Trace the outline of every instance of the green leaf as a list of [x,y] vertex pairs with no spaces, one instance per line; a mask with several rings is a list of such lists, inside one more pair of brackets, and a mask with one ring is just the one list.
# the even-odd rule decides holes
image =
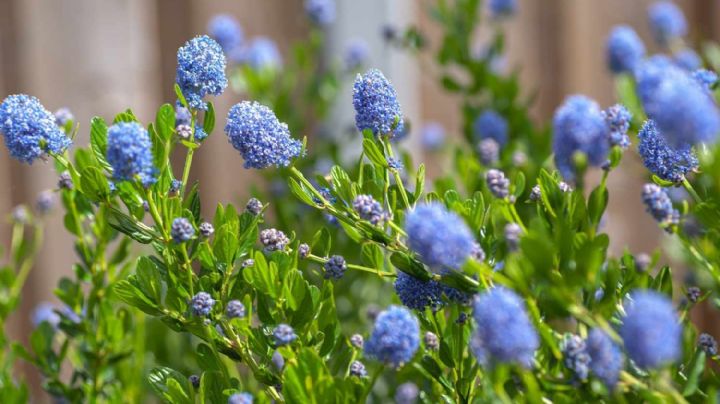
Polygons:
[[673,182],[665,180],[661,178],[656,175],[652,175],[652,181],[656,184],[662,187],[670,187],[676,185]]
[[306,191],[298,182],[291,178],[288,181],[291,192],[300,200],[307,205],[311,206],[315,206],[315,202],[313,201],[312,196],[309,191]]
[[387,168],[388,164],[386,159],[382,152],[375,142],[375,141],[371,139],[365,138],[363,141],[363,150],[365,154],[369,159],[374,164],[379,167]]
[[323,257],[327,257],[331,249],[331,237],[329,231],[323,226],[313,237],[311,247],[311,251],[316,255]]
[[242,273],[245,280],[261,292],[273,297],[277,297],[279,293],[278,289],[279,285],[277,270],[277,267],[272,263],[268,265],[262,252],[257,251],[255,255],[255,264],[243,269]]
[[384,257],[382,249],[378,245],[371,243],[366,243],[362,245],[361,253],[362,261],[366,266],[380,270],[382,270],[384,266]]
[[421,280],[425,281],[430,280],[431,276],[425,269],[421,263],[415,259],[403,253],[396,252],[391,255],[390,260],[393,265],[400,270]]
[[706,358],[705,352],[701,349],[697,349],[692,361],[689,366],[689,371],[687,374],[687,380],[682,392],[683,396],[687,397],[693,395],[697,391],[699,382],[705,368]]
[[107,135],[108,129],[107,125],[103,119],[99,117],[95,117],[91,119],[90,138],[90,142],[93,153],[99,164],[108,172],[112,172],[112,168],[106,160],[107,140]]
[[589,218],[594,227],[598,226],[605,210],[607,206],[609,197],[607,189],[603,186],[599,186],[594,189],[590,195],[589,200],[588,208],[588,212]]
[[204,115],[203,130],[209,135],[211,134],[215,126],[215,113],[214,106],[212,102],[207,103],[208,108]]
[[424,164],[420,164],[416,177],[414,195],[414,200],[419,200],[424,190],[425,182],[425,168]]
[[85,195],[91,200],[95,202],[99,202],[107,199],[110,194],[110,190],[108,182],[105,176],[100,171],[100,170],[94,167],[87,167],[82,171],[80,187]]
[[175,93],[178,99],[182,106],[189,110],[190,109],[186,99],[183,94],[181,89],[177,82],[174,86]]
[[[180,402],[181,403],[190,402],[188,392],[192,391],[190,384],[185,376],[171,368],[165,367],[156,367],[151,370],[148,376],[148,381],[153,390],[167,402],[172,403]],[[181,398],[183,396],[187,397],[187,400]],[[181,401],[174,401],[179,399]]]
[[157,304],[160,303],[162,288],[160,276],[160,271],[155,264],[155,263],[145,256],[141,256],[137,261],[136,272],[139,287],[146,297],[152,302]]
[[165,104],[161,106],[156,115],[155,128],[158,134],[161,138],[165,142],[170,140],[174,131],[175,125],[175,111],[171,104]]
[[210,404],[223,403],[227,402],[227,398],[223,393],[225,387],[222,382],[223,378],[222,374],[219,372],[213,371],[215,372],[203,372],[201,378],[199,394],[201,404]]
[[154,231],[142,223],[137,221],[114,208],[111,208],[108,212],[108,224],[115,229],[141,243],[146,244],[150,243],[156,238]]
[[113,290],[120,300],[131,306],[135,307],[150,315],[157,316],[162,315],[162,311],[153,302],[149,300],[141,290],[130,282],[133,278],[128,279],[130,280],[122,280],[116,283]]

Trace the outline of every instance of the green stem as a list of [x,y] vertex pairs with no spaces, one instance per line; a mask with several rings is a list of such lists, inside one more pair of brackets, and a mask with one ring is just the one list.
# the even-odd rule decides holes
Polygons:
[[403,236],[407,236],[407,234],[404,230],[391,220],[388,220],[387,222],[389,226],[399,234]]
[[184,262],[183,265],[185,267],[187,274],[189,290],[191,296],[194,296],[193,273],[191,263],[188,255],[187,250],[185,243],[183,243],[180,247]]
[[[188,151],[186,157],[184,166],[183,171],[181,187],[179,194],[181,198],[184,198],[186,188],[192,163],[194,152],[194,148],[188,147]],[[196,111],[192,112],[191,126],[192,130],[189,142],[194,143],[195,133]]]
[[[409,198],[408,197],[398,170],[399,169],[393,168],[388,168],[392,172],[404,203],[406,208],[410,208]],[[389,159],[394,159],[394,155],[391,144],[383,138],[380,139],[382,143],[385,148],[386,153]]]
[[682,182],[682,184],[684,187],[697,203],[701,203],[703,202],[699,195],[697,193],[687,179],[687,178],[683,177]]
[[148,204],[151,215],[162,235],[165,243],[169,243],[170,238],[163,221],[159,213],[151,192],[147,189],[143,187],[143,191]]
[[517,211],[514,204],[508,201],[508,204],[511,215],[513,219],[522,229],[524,233],[527,233],[527,229],[524,224]]
[[[376,274],[382,277],[393,277],[397,274],[390,272],[383,272],[378,269],[368,267],[354,264],[347,263],[346,266],[350,269]],[[312,254],[308,254],[306,259],[319,264],[323,265],[327,263],[328,259]]]

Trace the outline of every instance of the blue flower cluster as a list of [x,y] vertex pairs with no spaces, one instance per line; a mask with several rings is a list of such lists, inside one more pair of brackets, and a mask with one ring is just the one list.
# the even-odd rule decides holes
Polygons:
[[152,185],[156,180],[157,171],[153,164],[152,144],[147,130],[136,122],[122,122],[111,126],[108,131],[107,160],[113,169],[113,180],[118,181],[133,181],[137,178],[146,187]]
[[418,319],[408,310],[399,306],[391,306],[386,310],[381,312],[376,318],[374,328],[369,338],[366,342],[364,350],[367,355],[396,368],[410,361],[419,347],[420,343],[420,329]]
[[646,206],[646,209],[661,225],[666,226],[676,224],[679,222],[679,211],[673,208],[672,202],[664,189],[655,184],[648,183],[643,186],[642,197],[643,202]]
[[503,363],[516,363],[526,367],[532,367],[534,355],[539,346],[539,338],[526,311],[522,299],[512,291],[503,287],[496,287],[483,293],[475,300],[473,314],[477,327],[470,342],[470,346],[478,361],[485,366],[496,362]]
[[283,251],[287,245],[290,241],[286,235],[282,231],[272,228],[262,230],[259,235],[261,244],[264,246],[265,251],[271,252],[274,251]]
[[489,0],[488,3],[490,14],[495,18],[510,16],[516,12],[518,7],[517,0]]
[[682,352],[681,348],[682,328],[677,314],[669,298],[657,292],[649,291],[633,291],[625,302],[625,316],[619,331],[624,343],[625,349],[629,357],[641,368],[645,369],[658,368],[666,364],[674,362],[680,358]]
[[623,367],[623,356],[619,348],[603,330],[595,328],[591,330],[586,341],[587,352],[590,357],[590,368],[593,374],[605,384],[610,389],[614,388],[618,380],[620,372]]
[[300,155],[302,148],[301,142],[291,137],[287,125],[279,121],[273,112],[267,107],[256,102],[244,101],[233,106],[229,111],[225,131],[233,147],[240,152],[245,161],[244,168],[250,168],[263,169],[271,166],[280,167],[285,167],[290,164],[290,160]]
[[509,190],[510,182],[502,171],[495,169],[491,169],[486,172],[485,177],[489,191],[497,198],[502,199],[509,197]]
[[443,295],[450,301],[463,303],[469,301],[469,296],[461,291],[440,283],[434,280],[423,281],[399,270],[394,286],[397,295],[401,302],[407,307],[416,310],[423,311],[428,307],[434,310],[438,309],[444,304]]
[[651,6],[648,10],[648,15],[650,28],[656,40],[662,45],[667,45],[673,40],[687,35],[687,23],[684,15],[681,9],[671,1],[659,1]]
[[48,153],[61,154],[73,143],[56,124],[54,115],[42,106],[38,99],[27,95],[9,95],[0,105],[0,132],[3,136],[7,148],[12,157],[24,163],[32,164],[34,160]]
[[176,81],[185,97],[190,108],[201,110],[208,109],[203,99],[206,95],[220,95],[228,85],[225,72],[226,60],[222,47],[214,40],[204,35],[195,37],[187,42],[178,50],[177,59]]
[[193,313],[197,316],[207,316],[211,311],[216,302],[211,296],[211,295],[205,292],[199,292],[194,296],[192,298],[190,304]]
[[504,117],[494,110],[486,110],[474,120],[473,128],[475,136],[479,139],[486,139],[490,138],[495,140],[500,147],[505,146],[508,140],[508,122]]
[[487,138],[482,140],[478,143],[477,150],[479,157],[480,162],[485,166],[489,167],[495,165],[499,161],[500,155],[500,147],[498,143],[492,138]]
[[220,14],[214,16],[209,22],[207,27],[209,35],[218,43],[226,54],[229,54],[241,46],[244,37],[242,28],[238,21],[233,16],[226,14]]
[[61,319],[54,305],[48,302],[40,302],[34,309],[32,313],[31,319],[33,326],[38,327],[41,323],[46,322],[53,328],[57,328],[58,324],[60,323]]
[[231,395],[228,399],[228,404],[252,404],[253,402],[253,396],[249,393],[244,392],[242,393],[235,393]]
[[68,122],[75,121],[75,118],[70,109],[64,107],[60,108],[53,113],[55,119],[56,125],[60,127],[60,128],[64,128]]
[[703,69],[698,69],[693,72],[692,76],[697,82],[701,84],[704,89],[709,92],[711,91],[713,87],[718,81],[718,75],[714,72],[709,70]]
[[358,75],[353,85],[353,105],[356,112],[355,120],[357,128],[362,132],[367,129],[371,130],[375,136],[387,136],[391,138],[404,130],[403,116],[395,89],[380,71],[376,69],[370,69],[363,75]]
[[630,26],[621,25],[613,28],[607,40],[606,47],[606,54],[608,66],[613,73],[632,73],[635,68],[644,57],[646,52],[644,44],[635,31]]
[[619,104],[617,104],[605,109],[602,113],[610,130],[609,140],[611,145],[613,146],[617,145],[624,149],[630,146],[630,140],[627,134],[629,128],[632,115],[625,107]]
[[349,41],[346,45],[344,53],[344,63],[346,70],[352,71],[362,67],[367,61],[369,57],[370,51],[369,47],[366,41],[362,39],[356,38]]
[[425,150],[430,151],[434,151],[440,149],[444,143],[445,137],[445,129],[440,123],[436,122],[429,122],[422,126],[420,133],[420,140],[422,145]]
[[576,379],[583,381],[587,379],[590,369],[589,367],[591,359],[587,351],[586,341],[577,335],[567,335],[563,341],[561,348],[563,356],[563,361],[566,367],[572,371]]
[[453,212],[447,210],[444,205],[437,203],[429,203],[417,206],[414,210],[407,212],[405,220],[405,229],[408,235],[408,244],[411,250],[418,254],[426,265],[430,267],[433,271],[439,273],[447,270],[458,269],[474,251],[474,245],[475,241],[472,233],[461,217]]
[[286,345],[291,343],[297,339],[297,335],[295,334],[294,329],[290,326],[286,324],[280,324],[273,329],[273,335],[276,345],[279,346]]
[[693,71],[702,67],[702,61],[700,57],[693,49],[685,48],[673,54],[673,60],[677,66],[688,71]]
[[276,44],[272,39],[262,36],[258,36],[252,40],[248,46],[239,54],[240,61],[246,64],[255,71],[272,70],[276,70],[282,66],[282,58]]
[[188,219],[183,217],[179,217],[174,219],[171,226],[171,236],[174,242],[178,244],[188,241],[194,236],[195,230],[193,226]]
[[416,404],[419,394],[419,388],[414,383],[410,382],[405,382],[398,386],[394,396],[396,404]]
[[227,303],[226,309],[226,316],[231,319],[234,318],[241,318],[246,316],[246,310],[244,305],[241,301],[237,300],[232,300]]
[[370,195],[358,195],[353,202],[353,209],[357,212],[361,219],[366,220],[375,225],[381,224],[386,220],[387,216],[384,210],[378,201],[377,201]]
[[311,21],[319,26],[326,26],[334,22],[336,15],[336,11],[335,0],[305,0],[305,11]]
[[667,144],[666,140],[661,134],[652,120],[647,120],[638,134],[639,141],[638,150],[644,164],[652,173],[665,180],[675,182],[680,182],[687,173],[697,168],[699,163],[692,149],[689,145],[681,145],[676,149]]
[[697,82],[689,73],[677,67],[666,56],[654,56],[641,63],[636,72],[637,90],[646,113],[655,123],[660,132],[671,146],[675,147],[715,141],[720,130],[720,111],[714,101],[702,85]]
[[347,268],[346,260],[342,256],[338,255],[332,255],[328,260],[323,266],[325,272],[324,276],[326,280],[331,278],[337,280],[342,278]]
[[599,166],[605,163],[609,150],[609,128],[597,103],[589,98],[579,95],[575,95],[567,98],[563,104],[556,110],[553,120],[553,150],[555,154],[555,163],[563,177],[567,180],[573,179],[575,175],[575,168],[574,157],[575,153],[582,153],[586,155],[590,165]]

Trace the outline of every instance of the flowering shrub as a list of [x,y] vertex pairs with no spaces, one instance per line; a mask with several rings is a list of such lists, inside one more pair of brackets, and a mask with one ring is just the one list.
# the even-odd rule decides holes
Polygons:
[[[261,37],[246,43],[241,26],[229,15],[213,17],[208,36],[194,37],[178,50],[176,105],[161,105],[153,122],[140,122],[131,110],[122,111],[109,123],[97,116],[90,122],[90,146],[70,146],[79,127],[67,109],[52,115],[31,95],[9,95],[0,105],[0,130],[12,157],[29,164],[52,159],[58,175],[58,189],[40,196],[33,211],[21,205],[11,215],[13,234],[7,264],[0,270],[0,322],[16,308],[42,237],[42,218],[60,198],[67,231],[73,236],[77,262],[55,290],[61,306],[39,305],[32,318],[35,328],[27,344],[11,341],[1,328],[0,393],[5,402],[27,402],[28,388],[12,371],[18,359],[39,369],[44,390],[61,402],[141,402],[153,397],[170,403],[332,402],[649,401],[703,401],[714,398],[719,383],[707,362],[718,360],[716,339],[693,326],[688,313],[698,302],[715,299],[720,283],[719,186],[720,150],[713,144],[720,130],[720,113],[714,96],[717,77],[709,70],[690,72],[677,55],[645,57],[645,47],[630,26],[612,29],[606,49],[609,71],[616,75],[621,103],[604,108],[583,94],[567,97],[548,124],[533,123],[515,77],[498,70],[504,40],[501,29],[481,53],[472,49],[471,37],[486,14],[495,25],[516,12],[516,1],[490,0],[486,13],[478,0],[439,2],[432,13],[445,33],[437,53],[439,82],[462,103],[464,141],[459,145],[444,144],[444,128],[431,122],[419,132],[429,153],[453,152],[453,170],[431,183],[398,142],[413,135],[392,82],[375,68],[356,76],[352,100],[362,150],[355,166],[342,164],[331,145],[308,145],[309,125],[288,96],[298,85],[309,91],[314,119],[322,120],[331,104],[342,69],[314,72],[307,53],[319,52],[323,27],[333,23],[336,11],[333,1],[307,0],[305,9],[314,26],[309,42],[298,44],[297,59],[285,66],[274,44]],[[636,193],[693,269],[697,285],[674,285],[670,267],[659,265],[658,254],[608,254],[610,235],[602,231],[602,219],[611,193],[606,182],[634,142],[651,180]],[[197,183],[188,182],[193,157],[214,134],[218,118],[211,98],[225,91],[229,81],[257,101],[240,101],[229,110],[223,130],[247,168],[285,182],[283,190],[251,198],[242,208],[220,203],[209,217]],[[653,32],[661,46],[677,50],[687,29],[683,14],[669,2],[660,2],[648,10]],[[425,51],[419,31],[387,27],[381,32],[388,43],[410,52]],[[590,167],[602,169],[602,179],[593,188],[584,181]],[[720,66],[718,47],[710,46],[704,57],[710,68]],[[178,147],[187,153],[183,167],[174,167],[168,157]],[[364,53],[355,43],[347,68],[358,69]],[[318,173],[318,156],[334,161]],[[311,80],[299,84],[292,72]],[[686,196],[673,196],[681,186]]]

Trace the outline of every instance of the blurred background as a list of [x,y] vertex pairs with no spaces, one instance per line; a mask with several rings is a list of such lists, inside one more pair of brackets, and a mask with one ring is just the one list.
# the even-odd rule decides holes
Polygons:
[[[207,21],[217,13],[229,13],[239,20],[247,38],[263,34],[275,41],[284,57],[293,41],[305,38],[311,30],[300,0],[0,0],[0,95],[27,93],[38,97],[48,109],[70,108],[80,125],[78,144],[88,144],[88,120],[97,114],[110,121],[116,113],[130,107],[143,122],[152,119],[159,104],[175,101],[173,89],[177,50],[187,39],[206,32]],[[649,33],[645,9],[653,0],[520,0],[519,14],[503,24],[507,34],[505,69],[519,68],[524,90],[537,98],[532,111],[536,119],[547,123],[556,107],[567,94],[583,93],[597,100],[604,108],[614,103],[614,85],[604,60],[604,43],[610,28],[618,23],[634,26],[652,53],[654,44]],[[401,29],[414,24],[426,35],[430,49],[437,45],[439,31],[427,13],[427,0],[337,0],[337,21],[329,28],[326,57],[336,59],[349,39],[362,38],[369,44],[370,58],[368,66],[380,68],[396,86],[405,113],[417,128],[421,122],[438,121],[444,125],[450,137],[460,138],[459,100],[443,92],[434,73],[431,51],[419,59],[385,45],[381,29],[389,23]],[[229,91],[214,100],[218,116],[217,132],[196,154],[192,175],[202,183],[203,204],[212,207],[219,202],[245,204],[251,184],[262,186],[262,179],[242,167],[242,160],[220,131],[230,106],[242,99],[236,92]],[[635,153],[629,153],[623,161],[622,172],[610,177],[610,203],[606,231],[611,235],[611,251],[650,252],[664,236],[649,215],[638,215],[643,209],[638,193],[645,176]],[[65,234],[60,214],[49,214],[46,241],[24,293],[22,310],[13,319],[12,330],[23,336],[31,326],[28,313],[39,301],[50,300],[58,277],[69,273],[74,257],[71,240]],[[55,188],[57,179],[48,168],[21,164],[9,158],[4,146],[0,150],[0,240],[7,245],[9,234],[8,213],[19,203],[32,203],[40,191]],[[720,2],[704,0],[676,1],[685,11],[691,30],[688,40],[696,45],[707,39],[720,39]],[[351,76],[343,85],[329,128],[340,132],[352,124]],[[444,170],[441,162],[419,150],[417,137],[411,135],[403,146],[413,151],[416,163],[425,162],[435,174]],[[479,47],[489,32],[477,32]],[[294,133],[299,138],[312,133]]]

